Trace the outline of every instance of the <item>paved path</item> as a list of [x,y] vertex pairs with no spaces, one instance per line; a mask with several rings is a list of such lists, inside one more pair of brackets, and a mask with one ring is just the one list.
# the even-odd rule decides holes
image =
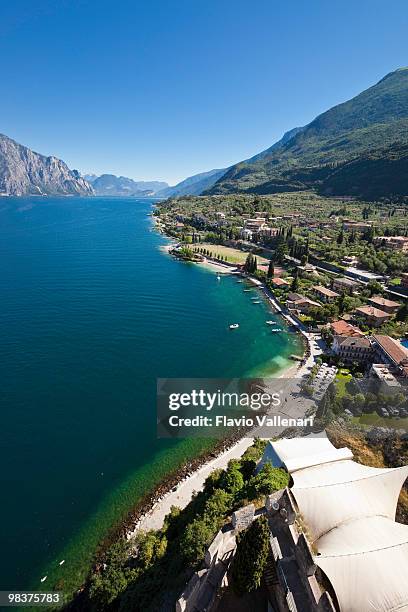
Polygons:
[[225,469],[231,459],[239,459],[245,451],[253,442],[253,438],[243,438],[229,449],[214,459],[205,464],[195,472],[179,483],[176,489],[169,492],[160,500],[154,505],[150,512],[142,516],[132,532],[127,536],[130,537],[140,530],[146,531],[152,529],[159,529],[163,526],[164,518],[170,511],[172,506],[176,506],[182,509],[186,507],[191,500],[195,491],[200,491],[203,487],[205,481],[212,471],[219,469]]

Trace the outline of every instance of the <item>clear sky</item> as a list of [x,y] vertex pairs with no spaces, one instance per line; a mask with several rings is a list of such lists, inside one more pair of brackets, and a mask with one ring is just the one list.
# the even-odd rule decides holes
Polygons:
[[308,123],[319,113],[365,89],[391,70],[408,64],[408,5],[406,0],[123,0],[3,0],[0,4],[0,64],[1,68],[0,131],[41,153],[54,154],[82,172],[122,174],[137,179],[164,179],[172,184],[192,174],[240,161],[272,145],[287,129]]

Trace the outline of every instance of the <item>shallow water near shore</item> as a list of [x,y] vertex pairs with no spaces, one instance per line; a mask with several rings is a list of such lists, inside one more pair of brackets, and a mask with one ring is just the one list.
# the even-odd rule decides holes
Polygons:
[[[209,441],[187,440],[179,442],[156,440],[155,394],[157,377],[212,377],[276,375],[290,363],[289,355],[301,351],[299,337],[289,333],[273,334],[265,321],[272,316],[264,299],[253,305],[254,290],[245,292],[234,276],[226,275],[219,280],[211,269],[176,261],[160,250],[167,240],[154,231],[149,214],[152,202],[131,199],[77,198],[55,199],[49,198],[3,199],[0,203],[0,333],[0,360],[2,419],[1,483],[4,496],[0,510],[3,529],[0,571],[1,589],[39,588],[41,575],[49,575],[42,588],[57,585],[71,591],[82,583],[97,545],[114,525],[168,473],[209,446]],[[240,328],[231,332],[228,325],[238,321]]]

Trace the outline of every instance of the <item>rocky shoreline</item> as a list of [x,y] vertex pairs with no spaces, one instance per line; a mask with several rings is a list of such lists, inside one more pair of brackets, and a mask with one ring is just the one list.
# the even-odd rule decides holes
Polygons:
[[97,570],[101,563],[103,555],[108,547],[120,537],[125,537],[134,532],[137,525],[141,518],[146,515],[169,493],[176,487],[196,472],[207,463],[218,457],[230,449],[245,436],[247,429],[241,429],[228,438],[216,441],[213,447],[196,457],[192,459],[169,474],[162,479],[159,484],[155,487],[141,499],[137,503],[134,507],[116,528],[112,529],[108,536],[102,541],[95,555],[95,562],[93,570]]

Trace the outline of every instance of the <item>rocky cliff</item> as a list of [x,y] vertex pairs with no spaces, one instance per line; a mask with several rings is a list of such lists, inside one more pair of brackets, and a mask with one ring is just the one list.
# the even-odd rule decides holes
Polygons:
[[63,161],[53,156],[43,156],[5,136],[0,134],[0,195],[22,196],[27,195],[94,195],[93,187],[75,170],[70,170]]

